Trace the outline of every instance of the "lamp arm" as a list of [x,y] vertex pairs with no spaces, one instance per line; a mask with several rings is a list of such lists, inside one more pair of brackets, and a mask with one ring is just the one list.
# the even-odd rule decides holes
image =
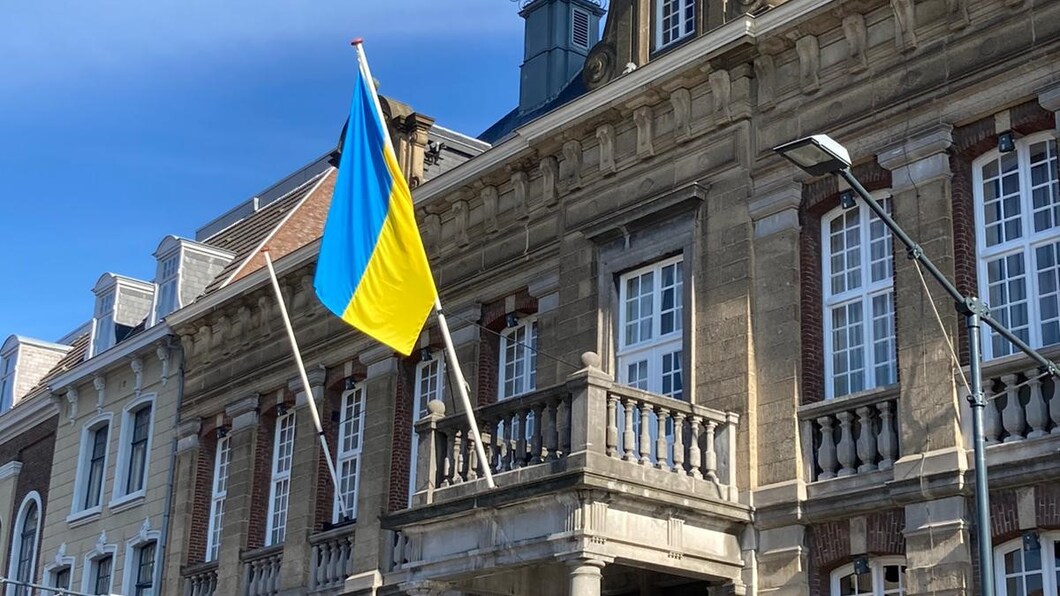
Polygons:
[[1036,362],[1052,376],[1060,380],[1060,366],[1046,358],[992,317],[987,306],[978,297],[963,294],[951,283],[924,253],[923,248],[910,237],[892,218],[855,177],[849,168],[844,168],[837,173],[849,185],[901,243],[906,247],[908,257],[920,263],[954,300],[958,311],[964,315],[977,314],[983,322]]

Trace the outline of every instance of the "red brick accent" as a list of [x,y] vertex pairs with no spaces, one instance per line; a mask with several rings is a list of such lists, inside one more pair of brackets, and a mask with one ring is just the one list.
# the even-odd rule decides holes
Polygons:
[[872,513],[867,516],[867,548],[869,553],[873,555],[905,555],[904,523],[904,511],[899,508],[887,511]]
[[387,512],[397,511],[406,508],[408,503],[408,487],[411,474],[411,441],[414,418],[416,413],[413,402],[415,397],[415,373],[419,356],[415,350],[412,355],[399,361],[395,392],[395,407],[392,438],[390,474],[388,489]]
[[[13,503],[13,513],[17,516],[18,509],[27,495],[35,490],[40,495],[41,503],[39,518],[43,522],[47,516],[48,495],[54,451],[56,429],[59,417],[53,416],[40,424],[8,439],[0,445],[0,465],[13,461],[19,461],[24,464],[20,471],[16,485]],[[6,540],[8,545],[12,544],[15,523],[13,519],[5,522],[0,540]],[[2,571],[8,569],[9,560],[0,561]],[[38,541],[37,561],[41,560],[40,545],[42,541]],[[41,577],[42,564],[38,564],[37,579]]]
[[1054,483],[1050,485],[1036,487],[1036,513],[1037,527],[1041,529],[1060,529],[1060,484]]
[[[990,491],[990,508],[991,530],[995,545],[1013,538],[1019,536],[1021,532],[1019,527],[1017,495],[1015,490],[1005,490],[1001,491]],[[970,511],[974,511],[975,505],[973,498]]]
[[[317,485],[314,524],[314,531],[320,531],[333,522],[334,495],[335,490],[323,451],[318,454],[316,481]],[[325,396],[320,413],[321,423],[333,460],[337,463],[338,443],[338,424],[335,419],[341,412],[341,402],[344,389],[344,383],[325,389]]]
[[192,508],[186,564],[192,564],[201,563],[205,561],[208,538],[209,520],[217,442],[216,429],[211,429],[200,432],[200,446],[195,455],[194,473],[192,491]]
[[[481,333],[478,368],[477,403],[481,406],[496,402],[498,393],[499,365],[499,338],[496,334],[502,332],[505,327],[505,319],[507,314],[504,297],[483,306],[480,324],[488,330]],[[532,297],[525,288],[516,292],[514,312],[521,314],[533,314],[538,312],[537,298]]]
[[829,577],[832,570],[849,561],[850,553],[849,520],[844,520],[822,523],[807,527],[807,534],[809,545],[809,588],[812,595],[827,596],[830,584]]
[[[802,344],[802,399],[805,404],[823,400],[825,392],[823,341],[823,304],[821,230],[821,218],[839,204],[839,193],[837,179],[832,175],[804,185],[800,210],[800,309]],[[870,191],[891,187],[891,173],[873,161],[858,165],[853,168],[856,177]]]
[[[251,549],[264,547],[269,503],[269,496],[272,466],[273,447],[275,436],[275,425],[277,417],[276,404],[272,404],[260,413],[254,456],[251,504],[249,515],[249,528],[246,548]],[[274,392],[267,392],[263,395],[272,396]],[[288,402],[287,407],[293,407],[293,402]]]

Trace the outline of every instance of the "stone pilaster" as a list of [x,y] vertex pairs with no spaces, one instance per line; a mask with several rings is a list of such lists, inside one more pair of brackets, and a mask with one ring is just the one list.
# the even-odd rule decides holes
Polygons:
[[1045,109],[1054,112],[1055,118],[1055,131],[1060,134],[1060,85],[1055,85],[1041,92],[1038,97],[1039,104]]
[[761,530],[758,537],[758,585],[757,594],[764,596],[809,596],[809,579],[808,552],[806,546],[805,527],[801,525],[789,525],[781,527]]
[[[318,460],[320,456],[320,446],[319,437],[309,407],[309,403],[300,378],[289,380],[288,389],[295,394],[296,421],[295,442],[291,472],[292,497],[288,507],[283,555],[280,575],[281,593],[297,593],[308,584],[313,562],[309,537],[315,526]],[[326,371],[322,365],[308,369],[307,374],[314,400],[319,410],[322,400]]]
[[177,429],[177,449],[174,462],[172,517],[170,523],[170,538],[168,547],[165,552],[164,564],[167,571],[163,588],[164,593],[183,593],[182,578],[180,569],[188,560],[187,550],[190,544],[195,491],[208,489],[196,486],[196,473],[200,449],[199,434],[202,424],[200,419],[196,418],[180,422]]
[[246,575],[243,571],[240,555],[247,545],[251,514],[256,445],[262,438],[257,435],[260,395],[254,394],[226,406],[226,414],[232,421],[229,443],[230,456],[224,517],[221,542],[225,547],[220,550],[216,594],[245,594]]
[[365,395],[365,415],[361,469],[358,491],[357,520],[353,550],[353,574],[381,569],[381,559],[389,548],[384,531],[380,527],[379,519],[386,511],[389,490],[391,457],[388,449],[379,447],[392,445],[395,411],[398,359],[391,349],[382,346],[360,354],[361,362],[367,366],[367,376],[363,383]]
[[[0,466],[0,519],[13,522],[17,512],[18,503],[14,502],[18,480],[23,464],[19,461],[11,461]],[[0,571],[6,573],[10,543],[7,528],[0,536]]]
[[968,519],[973,513],[967,510],[967,500],[962,496],[954,496],[936,500],[907,505],[905,509],[905,528],[907,573],[906,596],[964,596],[972,593],[973,581],[972,552],[970,544]]

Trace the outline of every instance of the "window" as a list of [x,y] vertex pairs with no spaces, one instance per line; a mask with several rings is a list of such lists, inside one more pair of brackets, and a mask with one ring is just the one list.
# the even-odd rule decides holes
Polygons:
[[122,458],[123,474],[123,495],[131,495],[137,493],[145,488],[145,483],[148,460],[152,422],[153,404],[149,403],[126,413],[122,432],[125,451]]
[[90,588],[93,594],[100,595],[105,595],[110,593],[112,580],[113,564],[113,555],[108,554],[92,561],[91,566],[92,571]]
[[365,401],[363,388],[359,387],[343,393],[340,416],[337,464],[342,502],[336,494],[334,509],[334,519],[336,523],[343,520],[342,504],[348,509],[347,516],[351,519],[356,518],[357,502],[364,418]]
[[81,457],[81,461],[78,474],[79,480],[79,490],[74,500],[75,511],[89,510],[100,506],[103,489],[104,474],[106,466],[107,450],[109,438],[109,421],[104,421],[86,427],[83,435]]
[[[71,583],[71,568],[67,566],[53,572],[51,586],[60,590],[69,590]],[[51,594],[62,594],[58,590]]]
[[[890,232],[879,218],[861,201],[852,209],[837,208],[822,219],[822,251],[823,303],[826,398],[832,398],[896,383],[897,373],[893,287],[893,250]],[[881,198],[881,206],[890,211],[890,198]]]
[[536,389],[536,367],[538,327],[536,318],[530,317],[518,321],[517,324],[504,330],[500,342],[500,366],[499,399],[507,399]]
[[[28,494],[23,500],[17,516],[12,539],[8,576],[19,582],[28,583],[33,583],[35,578],[35,565],[37,554],[39,534],[41,504],[39,495],[35,491]],[[28,596],[34,591],[27,587],[18,585],[9,587],[7,594],[11,596]]]
[[157,298],[155,314],[155,320],[159,321],[174,311],[180,306],[178,293],[179,277],[179,264],[180,256],[179,252],[162,260],[159,267]]
[[617,352],[617,363],[620,382],[645,390],[651,391],[679,399],[683,398],[682,360],[683,354],[682,318],[683,288],[682,257],[675,257],[622,275],[619,281],[619,348]]
[[414,426],[414,424],[428,414],[427,404],[432,400],[442,400],[445,392],[445,367],[444,356],[442,352],[434,352],[429,359],[419,363],[416,368],[411,455],[410,464],[409,487],[409,503],[416,488],[416,472],[418,457],[419,438]]
[[13,352],[0,358],[0,413],[5,411],[13,405],[14,396],[15,370],[15,353]]
[[572,19],[572,34],[571,41],[572,45],[579,48],[588,49],[590,42],[590,14],[586,11],[572,6],[571,21]]
[[[1060,186],[1056,140],[1046,133],[1017,141],[1015,151],[1004,153],[992,152],[975,161],[973,169],[977,222],[977,239],[980,294],[990,306],[993,316],[1033,348],[1060,343]],[[987,327],[984,331],[984,356],[994,358],[1014,353],[1016,349]]]
[[696,0],[656,0],[656,22],[655,33],[656,37],[655,48],[661,49],[671,45],[695,33],[696,9]]
[[871,559],[868,564],[868,569],[858,574],[853,565],[847,565],[832,573],[831,584],[831,596],[848,596],[869,595],[873,596],[900,595],[904,596],[905,592],[904,576],[905,570],[905,561],[899,558]]
[[266,532],[266,546],[282,543],[285,537],[286,521],[289,497],[291,469],[293,461],[294,438],[295,434],[295,414],[292,410],[282,414],[277,418],[273,452],[273,462],[270,488],[269,507]]
[[998,596],[1040,596],[1060,593],[1060,532],[1053,532],[1046,534],[1031,534],[995,548],[995,560],[996,592]]
[[133,596],[154,596],[154,575],[156,547],[156,542],[152,541],[138,547],[135,551],[135,580]]
[[218,559],[223,523],[224,506],[227,492],[228,471],[231,457],[229,437],[221,437],[217,443],[216,450],[209,522],[206,552],[206,561],[213,561]]
[[114,345],[116,341],[114,319],[114,293],[112,292],[98,298],[97,302],[92,344],[92,356],[97,355]]

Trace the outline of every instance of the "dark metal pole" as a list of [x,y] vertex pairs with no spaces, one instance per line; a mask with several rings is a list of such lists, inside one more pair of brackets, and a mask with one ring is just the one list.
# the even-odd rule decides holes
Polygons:
[[977,519],[976,527],[979,559],[979,570],[981,594],[985,596],[994,596],[994,582],[993,559],[988,486],[987,481],[987,467],[983,426],[984,411],[987,404],[982,390],[980,340],[980,315],[973,310],[966,310],[965,315],[968,333],[969,372],[970,394],[968,398],[971,405],[973,429],[974,466]]

